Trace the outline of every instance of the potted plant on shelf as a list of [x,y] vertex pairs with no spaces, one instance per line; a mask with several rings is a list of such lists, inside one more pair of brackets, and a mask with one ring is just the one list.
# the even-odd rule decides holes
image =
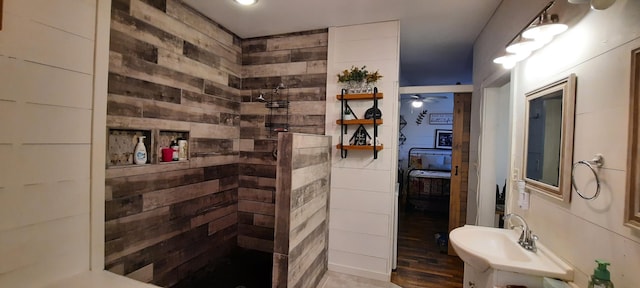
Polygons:
[[376,82],[383,77],[377,70],[372,73],[366,70],[366,66],[358,67],[352,66],[351,69],[344,69],[341,73],[337,75],[338,79],[338,83],[342,83],[347,94],[360,93],[371,93]]

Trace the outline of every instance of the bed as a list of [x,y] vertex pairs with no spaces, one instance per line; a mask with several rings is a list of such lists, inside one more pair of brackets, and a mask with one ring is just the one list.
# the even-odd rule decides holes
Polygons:
[[428,210],[436,212],[448,211],[449,196],[451,172],[451,150],[415,147],[409,150],[408,155],[408,165],[406,175],[406,203],[408,207],[423,210]]

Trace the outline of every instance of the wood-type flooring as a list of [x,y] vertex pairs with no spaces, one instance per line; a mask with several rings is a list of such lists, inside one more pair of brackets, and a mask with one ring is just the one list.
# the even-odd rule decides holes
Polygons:
[[398,234],[398,261],[397,268],[392,274],[390,281],[404,288],[432,288],[463,287],[463,262],[458,256],[450,256],[443,252],[438,244],[434,235],[438,233],[447,235],[448,223],[448,212],[434,212],[406,209],[400,204]]

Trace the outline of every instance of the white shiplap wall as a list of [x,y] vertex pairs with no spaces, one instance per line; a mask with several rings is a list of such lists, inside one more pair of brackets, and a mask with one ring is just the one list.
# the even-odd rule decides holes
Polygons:
[[[610,261],[611,278],[617,287],[634,288],[640,284],[640,234],[623,224],[627,161],[628,113],[630,82],[630,68],[631,50],[640,47],[640,2],[636,0],[617,0],[613,6],[604,11],[590,10],[588,4],[574,5],[558,0],[553,8],[561,11],[560,18],[570,25],[569,29],[515,68],[511,75],[513,109],[512,169],[522,167],[524,135],[524,94],[573,73],[577,76],[573,161],[591,159],[595,153],[602,153],[605,159],[604,167],[598,169],[602,185],[600,196],[592,201],[583,200],[573,191],[570,205],[562,205],[538,194],[532,193],[529,210],[519,210],[516,202],[517,196],[512,188],[508,209],[525,217],[533,231],[547,247],[574,267],[574,282],[580,287],[587,287],[588,280],[596,265],[593,259],[604,259]],[[576,184],[588,194],[594,191],[593,178],[583,166],[576,169]],[[491,35],[498,35],[513,24],[501,23],[501,25],[488,25],[484,32],[487,36],[477,41],[487,43]],[[499,10],[493,17],[497,19],[508,19],[521,8],[519,4],[510,6],[510,10]],[[477,71],[488,71],[492,64],[474,66]],[[504,44],[494,40],[496,48],[502,49]]]
[[23,1],[19,0],[4,0],[3,28],[0,32],[0,121],[0,189],[0,287],[37,287],[88,270],[90,257],[90,176],[91,136],[96,6],[96,0]]
[[[384,77],[378,84],[378,90],[384,94],[384,99],[379,101],[379,107],[385,124],[379,126],[379,138],[385,149],[379,152],[378,159],[374,160],[372,152],[356,151],[349,151],[347,158],[341,160],[339,149],[333,152],[331,181],[329,251],[329,270],[348,273],[381,280],[390,280],[393,241],[394,209],[394,192],[397,175],[397,163],[398,143],[397,139],[398,119],[399,31],[399,21],[386,22],[331,28],[329,30],[329,40],[327,88],[326,134],[333,136],[333,147],[340,142],[340,128],[334,121],[340,117],[340,103],[334,96],[339,93],[336,74],[345,69],[350,69],[352,65],[360,67],[364,65],[371,71],[378,70]],[[372,101],[349,101],[350,105],[359,118],[363,118],[366,109],[372,107]],[[345,144],[357,127],[349,127],[350,134],[345,136]],[[369,125],[369,134],[374,133]]]

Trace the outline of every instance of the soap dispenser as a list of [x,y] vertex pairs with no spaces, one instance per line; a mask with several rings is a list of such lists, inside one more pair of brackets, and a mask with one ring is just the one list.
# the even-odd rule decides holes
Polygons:
[[143,139],[147,137],[144,136],[139,136],[139,141],[136,146],[135,149],[134,156],[134,160],[135,164],[146,164],[147,160],[147,154],[146,149],[143,142]]
[[607,267],[610,263],[600,260],[596,260],[598,267],[594,270],[594,274],[592,275],[588,285],[589,288],[614,288],[613,284],[610,280],[610,273],[607,269]]

